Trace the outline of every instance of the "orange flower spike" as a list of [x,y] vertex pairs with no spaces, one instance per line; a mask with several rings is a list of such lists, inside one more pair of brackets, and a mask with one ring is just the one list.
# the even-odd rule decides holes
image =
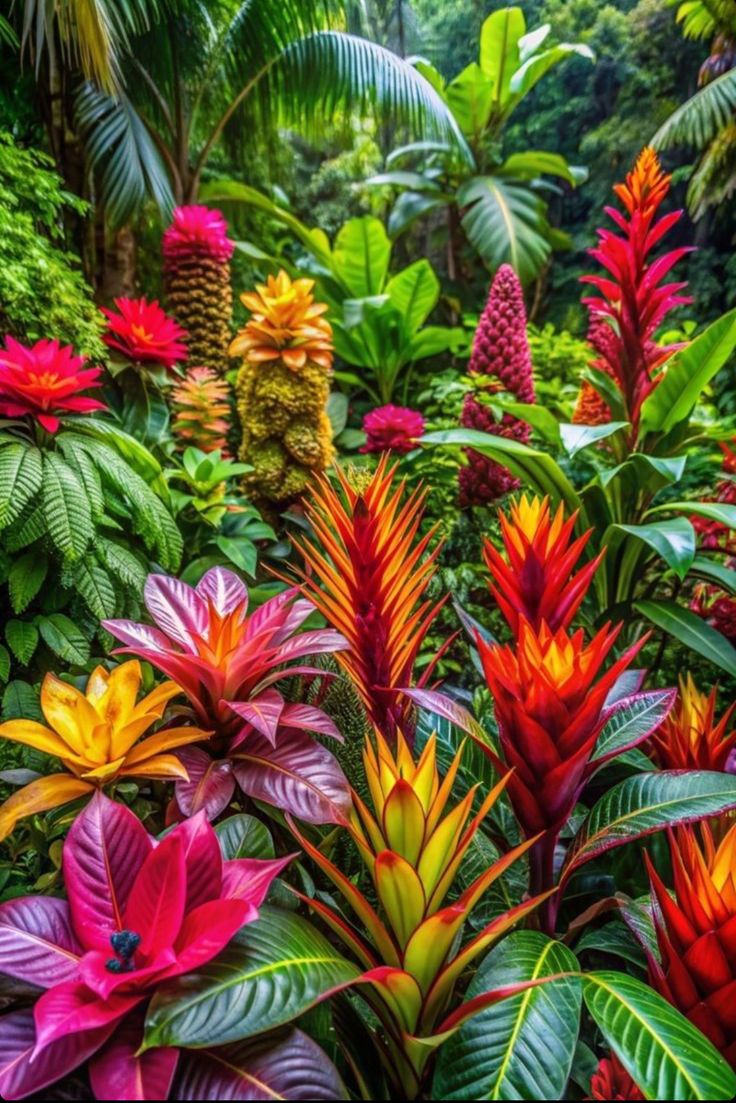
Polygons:
[[575,573],[574,568],[583,552],[592,530],[572,540],[577,512],[566,519],[563,504],[552,516],[548,498],[523,496],[511,506],[510,517],[499,511],[505,558],[489,540],[485,542],[483,552],[486,565],[491,575],[489,588],[513,632],[518,636],[520,619],[524,619],[537,631],[544,621],[551,631],[568,627],[585,597],[593,576],[603,557],[603,551]]
[[301,371],[309,360],[329,371],[332,363],[332,327],[322,315],[329,309],[325,303],[315,303],[312,292],[315,280],[299,279],[292,281],[286,272],[282,269],[277,276],[269,276],[265,285],[258,285],[256,291],[241,295],[241,301],[251,312],[251,318],[230,345],[230,356],[243,356],[253,364],[265,363],[281,359],[291,371]]
[[655,903],[655,927],[662,962],[650,958],[650,977],[657,990],[693,1022],[713,1043],[731,1065],[736,1069],[736,1018],[733,1011],[736,994],[736,823],[716,847],[709,825],[700,825],[702,845],[693,828],[682,828],[669,836],[673,871],[674,896],[670,894],[646,856]]
[[652,745],[660,766],[665,769],[701,769],[717,771],[725,771],[736,748],[736,727],[728,731],[736,710],[736,702],[730,705],[720,720],[716,723],[717,687],[713,688],[707,696],[699,691],[689,672],[687,678],[680,678],[680,691],[676,707],[652,737]]

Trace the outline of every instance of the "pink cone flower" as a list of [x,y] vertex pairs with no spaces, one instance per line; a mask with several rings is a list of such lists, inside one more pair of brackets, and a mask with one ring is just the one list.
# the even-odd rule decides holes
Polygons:
[[150,302],[144,297],[136,299],[122,297],[114,300],[118,313],[105,308],[100,308],[108,321],[108,330],[103,338],[106,344],[132,363],[160,365],[170,371],[178,362],[187,359],[187,347],[183,341],[187,332],[162,309],[157,301]]
[[0,905],[0,972],[44,990],[33,1009],[12,1012],[0,1019],[0,1096],[14,1100],[48,1087],[90,1058],[90,1079],[96,1099],[167,1099],[179,1053],[170,1047],[140,1053],[143,1017],[149,1000],[164,981],[200,969],[220,952],[244,924],[254,921],[271,883],[292,857],[276,860],[237,859],[223,862],[217,836],[202,814],[182,823],[158,843],[130,810],[99,793],[75,820],[64,845],[62,865],[68,900],[39,896],[17,898]]
[[189,205],[176,208],[171,226],[164,232],[162,243],[165,264],[183,258],[189,258],[195,255],[211,257],[219,262],[224,262],[229,260],[234,250],[234,244],[227,236],[227,224],[220,211],[201,205]]
[[[519,402],[530,403],[535,401],[531,360],[526,333],[526,314],[521,285],[512,267],[506,264],[500,267],[493,281],[488,300],[476,331],[469,368],[471,374],[488,378],[489,390],[508,390]],[[459,499],[462,508],[491,502],[520,485],[507,468],[469,448],[467,452],[468,463],[459,471]],[[530,432],[528,424],[505,414],[500,422],[496,422],[490,409],[472,395],[467,395],[460,418],[461,426],[480,430],[494,435],[526,442]]]
[[60,424],[60,415],[67,413],[84,413],[107,408],[101,401],[79,395],[81,391],[100,386],[101,368],[85,368],[86,358],[75,355],[71,346],[61,346],[58,340],[41,339],[29,348],[7,335],[4,349],[0,348],[0,415],[11,418],[31,416],[49,433],[56,433]]
[[416,446],[417,439],[424,432],[425,420],[421,413],[412,409],[389,404],[370,411],[363,419],[363,429],[367,437],[365,444],[359,449],[362,453],[385,452],[393,451],[404,454],[413,450]]

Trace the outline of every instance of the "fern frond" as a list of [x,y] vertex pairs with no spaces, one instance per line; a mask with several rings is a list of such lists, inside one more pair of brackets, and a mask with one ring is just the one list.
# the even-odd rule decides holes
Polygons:
[[0,446],[0,529],[5,528],[20,516],[26,506],[40,490],[42,479],[42,456],[38,448],[15,441]]

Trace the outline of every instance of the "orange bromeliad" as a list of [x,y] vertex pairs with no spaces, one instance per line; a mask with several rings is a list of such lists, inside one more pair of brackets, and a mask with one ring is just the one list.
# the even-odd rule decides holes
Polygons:
[[[404,500],[404,482],[392,488],[395,467],[390,469],[385,455],[364,489],[357,491],[338,469],[339,490],[320,478],[305,507],[320,546],[307,541],[293,540],[312,573],[301,572],[303,593],[348,641],[348,648],[335,656],[354,683],[373,723],[389,741],[399,729],[410,740],[412,735],[412,703],[398,691],[411,686],[415,661],[428,631],[444,601],[433,603],[424,596],[433,572],[439,544],[430,549],[435,528],[416,540],[422,517],[426,491],[418,488]],[[436,658],[424,670],[421,685],[430,677]]]
[[433,735],[416,761],[403,737],[398,732],[395,752],[378,732],[374,744],[365,743],[364,768],[372,809],[354,792],[354,807],[348,829],[373,882],[378,902],[378,911],[345,874],[291,825],[300,844],[335,885],[369,935],[363,938],[340,914],[318,899],[305,899],[365,967],[362,992],[381,1022],[381,1052],[388,1075],[404,1098],[416,1098],[427,1061],[445,1037],[443,1021],[458,977],[477,957],[549,895],[534,896],[497,917],[462,945],[457,945],[464,923],[482,895],[535,841],[532,837],[493,862],[450,904],[446,900],[461,863],[479,827],[508,784],[505,777],[487,794],[474,815],[473,806],[478,786],[473,786],[458,805],[447,807],[464,748],[459,749],[442,781],[436,764],[436,739]]
[[736,1068],[736,824],[732,827],[717,847],[707,824],[701,824],[702,846],[691,828],[681,829],[670,838],[674,883],[674,899],[648,861],[653,893],[658,907],[655,925],[661,960],[657,962],[650,953],[650,976],[655,987],[708,1037],[731,1065]]
[[243,356],[252,363],[264,363],[281,359],[290,370],[299,371],[310,360],[329,370],[332,362],[332,329],[328,321],[321,316],[328,310],[327,304],[314,302],[313,291],[315,280],[303,278],[292,281],[285,271],[281,270],[277,276],[269,276],[265,285],[257,285],[257,292],[241,294],[241,300],[253,315],[229,347],[230,357]]
[[686,679],[680,679],[680,691],[677,706],[651,739],[659,764],[666,769],[700,769],[718,771],[725,771],[736,747],[736,727],[727,731],[736,710],[736,702],[731,704],[717,723],[715,718],[717,697],[716,687],[707,695],[699,691],[689,673]]
[[90,674],[85,694],[50,673],[45,676],[41,692],[41,705],[48,727],[31,720],[17,719],[0,725],[0,737],[28,746],[61,759],[68,772],[52,774],[32,782],[11,796],[0,808],[0,840],[12,833],[19,818],[52,809],[90,793],[120,777],[140,777],[152,779],[187,779],[187,771],[177,757],[166,752],[207,738],[208,733],[192,726],[169,728],[140,741],[141,737],[162,715],[169,700],[182,691],[173,681],[165,681],[136,704],[141,682],[141,669],[138,661],[127,661],[109,672],[100,665]]

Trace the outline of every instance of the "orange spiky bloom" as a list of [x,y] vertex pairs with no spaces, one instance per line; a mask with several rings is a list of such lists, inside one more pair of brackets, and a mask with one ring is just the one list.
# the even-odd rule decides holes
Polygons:
[[[385,738],[394,739],[398,729],[411,740],[413,705],[399,690],[412,686],[414,663],[430,627],[445,599],[434,604],[425,596],[440,545],[429,550],[437,526],[417,540],[427,491],[419,487],[405,499],[405,481],[392,485],[396,467],[389,468],[386,454],[363,490],[356,490],[342,471],[337,470],[338,490],[321,477],[304,505],[319,544],[293,539],[311,573],[302,572],[302,593],[312,601],[331,625],[347,638],[348,649],[335,655],[356,687],[372,721]],[[424,671],[419,684],[425,684],[438,656]]]
[[489,588],[513,632],[517,635],[522,619],[538,631],[544,621],[551,632],[568,627],[585,596],[593,575],[604,556],[602,552],[574,574],[574,569],[590,536],[591,530],[572,541],[577,512],[565,519],[564,506],[560,504],[555,514],[551,514],[548,498],[523,496],[512,504],[509,517],[502,511],[498,511],[505,553],[505,559],[489,540],[485,541],[483,552],[485,563],[491,575]]
[[715,720],[717,691],[715,686],[708,695],[699,691],[689,672],[686,679],[680,678],[680,690],[677,705],[658,730],[653,733],[652,743],[659,765],[665,769],[694,769],[718,771],[725,771],[732,752],[736,746],[736,728],[727,731],[736,709],[736,701],[729,707],[719,721]]
[[501,914],[463,944],[458,944],[468,916],[486,891],[535,841],[527,840],[491,864],[451,903],[445,902],[460,865],[479,828],[508,783],[504,778],[489,792],[473,815],[478,785],[472,787],[457,806],[448,803],[464,749],[460,746],[444,779],[440,779],[436,758],[436,735],[432,735],[417,761],[399,732],[394,751],[378,732],[374,745],[367,741],[362,755],[371,808],[357,795],[348,830],[373,881],[378,904],[377,910],[344,873],[292,825],[292,830],[302,846],[337,888],[365,929],[366,938],[347,923],[340,913],[316,898],[303,898],[365,967],[360,990],[380,1020],[379,1049],[397,1097],[412,1099],[419,1094],[427,1061],[442,1039],[449,1004],[458,978],[478,956],[542,902],[548,894],[529,899]]
[[736,1068],[736,825],[732,827],[717,847],[709,827],[704,823],[700,825],[702,846],[692,828],[682,828],[669,837],[674,881],[674,898],[668,891],[647,857],[653,895],[656,899],[655,926],[661,958],[659,963],[650,956],[650,976],[654,987],[704,1033],[732,1066]]
[[[611,419],[610,408],[596,389],[587,379],[583,379],[581,385],[572,419],[573,424],[597,425],[609,423]],[[615,378],[606,358],[606,353],[614,336],[612,329],[604,319],[593,315],[590,320],[587,337],[588,343],[597,356],[589,362],[589,366],[609,376]]]
[[265,285],[257,285],[256,292],[241,294],[241,301],[252,313],[251,318],[230,345],[230,356],[242,356],[251,363],[257,364],[280,360],[293,371],[300,371],[310,360],[328,370],[332,363],[332,329],[328,321],[321,316],[329,309],[325,303],[315,303],[312,291],[315,281],[307,278],[292,280],[284,270],[280,270],[277,276],[269,276]]
[[187,372],[183,381],[173,389],[171,396],[172,411],[174,415],[173,430],[182,448],[193,446],[204,452],[222,451],[226,447],[230,410],[228,399],[229,391],[228,383],[208,367],[194,367]]

